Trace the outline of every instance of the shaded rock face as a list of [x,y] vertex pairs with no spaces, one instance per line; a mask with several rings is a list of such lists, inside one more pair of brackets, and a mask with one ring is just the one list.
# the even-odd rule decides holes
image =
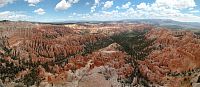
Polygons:
[[[141,72],[143,76],[147,77],[149,81],[162,85],[167,85],[171,87],[179,87],[188,84],[191,86],[189,81],[185,80],[187,78],[191,79],[191,72],[193,74],[192,70],[194,70],[198,68],[200,68],[199,62],[200,55],[199,57],[200,51],[200,46],[199,39],[195,38],[194,39],[194,34],[190,32],[184,32],[182,36],[181,37],[177,37],[177,36],[173,34],[173,31],[165,29],[155,29],[146,34],[147,39],[157,38],[156,39],[154,43],[154,47],[158,48],[160,47],[156,45],[159,45],[163,47],[160,49],[155,50],[143,61],[139,61],[140,72]],[[198,84],[193,85],[198,87]],[[172,82],[175,81],[175,80],[180,82]]]

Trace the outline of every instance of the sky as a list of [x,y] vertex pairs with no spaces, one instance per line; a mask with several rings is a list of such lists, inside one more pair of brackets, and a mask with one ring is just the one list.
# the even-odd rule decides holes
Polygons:
[[189,22],[200,22],[200,0],[0,0],[0,20],[8,20],[19,21],[17,20],[26,21],[47,22],[52,22],[73,21],[78,21],[82,20],[91,21],[110,21],[126,19],[170,19],[178,21]]

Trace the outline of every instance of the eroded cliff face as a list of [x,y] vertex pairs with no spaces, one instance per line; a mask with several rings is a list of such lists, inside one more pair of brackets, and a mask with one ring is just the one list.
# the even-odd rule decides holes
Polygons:
[[155,28],[151,26],[143,24],[106,24],[62,26],[60,25],[36,25],[30,24],[31,28],[23,28],[17,24],[20,29],[16,31],[13,27],[10,29],[2,30],[0,41],[0,73],[1,77],[0,85],[3,85],[7,87],[23,86],[58,87],[95,87],[93,86],[102,87],[126,87],[124,86],[133,87],[147,86],[184,87],[189,87],[194,86],[198,87],[199,72],[200,64],[200,41],[194,33],[190,31],[173,31],[169,29],[161,28]]
[[117,87],[121,87],[121,83],[118,81],[125,79],[130,76],[134,69],[131,65],[127,64],[125,60],[129,58],[126,54],[118,50],[109,50],[112,49],[117,49],[112,47],[115,46],[113,47],[119,46],[116,44],[112,44],[106,48],[104,48],[89,55],[85,56],[78,55],[73,58],[69,60],[68,64],[65,64],[63,68],[58,66],[53,66],[53,72],[57,73],[55,74],[49,74],[49,73],[45,71],[45,69],[41,67],[39,70],[39,76],[45,79],[43,81],[42,83],[48,83],[45,85],[51,85],[56,87],[60,85],[64,86],[75,87],[91,87],[95,85],[98,85],[98,87],[113,87],[111,86]]
[[[187,31],[172,31],[168,29],[153,29],[155,30],[151,30],[148,34],[146,34],[147,39],[151,39],[155,38],[156,39],[154,43],[153,47],[156,47],[156,50],[152,51],[152,53],[143,61],[138,61],[140,69],[140,71],[144,77],[145,76],[151,82],[166,86],[173,87],[186,87],[191,86],[191,84],[190,79],[193,78],[190,74],[193,74],[196,69],[200,68],[199,62],[200,60],[200,46],[199,39],[195,38],[196,35],[191,32]],[[187,74],[191,73],[188,75],[184,75]]]
[[[119,34],[123,32],[128,32],[133,30],[142,31],[147,28],[151,28],[151,26],[142,24],[134,24],[132,25],[128,24],[96,25],[93,27],[90,27],[94,25],[88,25],[83,29],[78,25],[73,28],[60,25],[56,25],[38,24],[37,25],[31,24],[31,27],[25,26],[27,27],[20,26],[17,24],[12,27],[8,27],[13,24],[9,23],[5,30],[2,30],[0,41],[0,66],[1,70],[0,72],[2,83],[5,86],[13,87],[26,85],[27,86],[31,86],[64,87],[68,86],[71,87],[93,87],[94,85],[110,87],[119,87],[129,84],[127,85],[131,86],[133,80],[130,78],[135,70],[135,66],[127,61],[131,59],[131,56],[127,54],[119,44],[114,42],[110,37],[116,34]],[[98,31],[98,33],[91,32],[91,30]],[[17,31],[16,26],[20,27]],[[100,30],[99,31],[99,26],[102,26]],[[134,84],[138,84],[137,83],[136,79]]]

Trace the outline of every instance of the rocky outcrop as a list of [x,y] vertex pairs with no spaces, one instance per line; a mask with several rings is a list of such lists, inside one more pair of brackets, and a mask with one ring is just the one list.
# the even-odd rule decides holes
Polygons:
[[[156,39],[153,46],[160,49],[155,50],[143,61],[138,61],[140,69],[140,73],[141,72],[143,76],[147,77],[150,82],[156,83],[161,85],[165,85],[168,84],[168,86],[175,87],[173,86],[178,87],[184,84],[182,84],[185,80],[183,79],[187,78],[185,76],[179,77],[174,77],[174,75],[179,75],[186,72],[189,72],[198,68],[200,68],[199,61],[200,48],[200,44],[198,39],[194,38],[195,35],[193,33],[189,32],[181,33],[181,36],[176,34],[176,32],[174,35],[173,31],[165,29],[153,29],[155,30],[151,30],[148,34],[146,34],[147,39]],[[169,81],[174,81],[176,80],[180,82],[174,83],[176,82],[171,82]]]

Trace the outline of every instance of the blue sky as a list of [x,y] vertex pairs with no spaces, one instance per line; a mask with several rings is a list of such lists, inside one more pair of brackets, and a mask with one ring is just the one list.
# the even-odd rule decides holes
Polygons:
[[104,21],[111,20],[132,19],[172,19],[178,21],[196,22],[200,22],[200,0],[0,0],[0,20],[15,20],[13,21],[20,20],[32,21],[49,22],[63,21],[80,20],[97,20]]

